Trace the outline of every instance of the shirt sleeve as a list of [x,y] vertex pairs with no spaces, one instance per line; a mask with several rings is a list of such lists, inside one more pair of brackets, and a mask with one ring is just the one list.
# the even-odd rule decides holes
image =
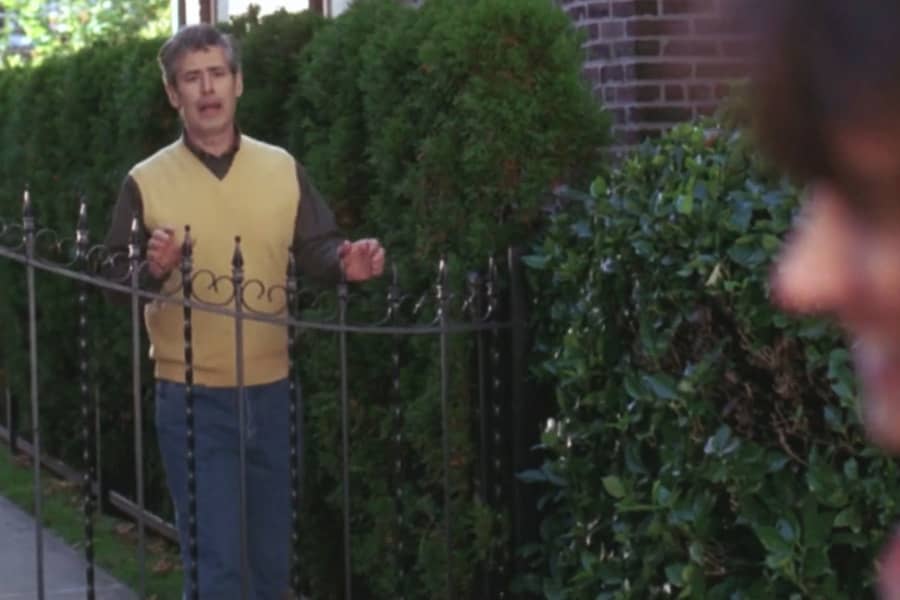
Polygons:
[[338,230],[333,213],[311,181],[302,165],[298,161],[296,165],[300,192],[299,204],[296,217],[294,236],[294,250],[298,268],[301,273],[323,284],[335,284],[341,280],[341,268],[337,250],[345,239]]
[[[127,257],[131,238],[131,225],[134,218],[138,219],[138,234],[142,257],[146,257],[146,252],[148,235],[144,225],[143,204],[140,188],[129,174],[123,182],[112,215],[111,224],[103,243],[110,252],[110,259],[101,268],[101,275],[119,281],[125,278],[130,268],[129,261]],[[157,292],[161,289],[163,281],[155,278],[144,269],[139,284],[142,289]],[[116,304],[125,304],[129,298],[127,294],[109,290],[106,294],[107,299]]]

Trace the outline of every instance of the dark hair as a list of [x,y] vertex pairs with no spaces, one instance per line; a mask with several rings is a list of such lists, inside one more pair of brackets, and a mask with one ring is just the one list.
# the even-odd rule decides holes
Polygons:
[[747,11],[743,13],[753,34],[754,61],[751,85],[755,129],[762,147],[780,167],[802,180],[835,176],[840,167],[832,162],[828,132],[841,125],[881,127],[895,114],[900,115],[900,1],[874,0],[744,0]]
[[199,24],[184,27],[163,44],[158,55],[158,62],[165,81],[171,85],[175,84],[177,61],[187,52],[201,50],[216,46],[224,50],[232,73],[236,74],[240,69],[240,53],[236,42],[230,35],[224,34],[208,24]]

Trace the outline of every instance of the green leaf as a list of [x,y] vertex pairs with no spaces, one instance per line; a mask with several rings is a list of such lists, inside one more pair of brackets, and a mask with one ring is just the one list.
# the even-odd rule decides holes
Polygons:
[[851,506],[844,509],[837,514],[834,520],[834,527],[839,528],[848,528],[855,532],[860,532],[862,519],[855,507]]
[[645,375],[641,378],[643,382],[652,392],[658,398],[664,400],[673,400],[677,398],[677,385],[673,378],[663,373],[653,375]]
[[693,212],[694,200],[692,196],[688,195],[680,195],[677,200],[676,204],[676,208],[679,213],[685,215],[689,215]]
[[532,269],[540,270],[546,268],[552,257],[548,255],[528,255],[522,257],[522,262]]
[[623,483],[619,477],[613,476],[607,476],[602,479],[602,483],[606,491],[612,496],[617,499],[622,499],[625,495],[625,488]]
[[515,476],[521,481],[527,483],[544,482],[548,480],[546,473],[542,470],[536,469],[530,469],[519,473]]
[[665,568],[666,579],[673,585],[680,586],[684,584],[684,574],[687,565],[683,563],[669,564]]

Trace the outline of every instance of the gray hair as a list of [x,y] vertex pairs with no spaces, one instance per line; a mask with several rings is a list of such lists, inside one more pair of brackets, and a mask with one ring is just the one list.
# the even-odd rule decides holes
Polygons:
[[208,24],[199,24],[184,27],[163,44],[158,55],[158,61],[164,80],[170,85],[176,85],[176,69],[178,61],[185,53],[194,51],[203,50],[210,47],[219,47],[223,49],[230,68],[234,75],[240,70],[240,52],[237,43],[232,36],[225,34]]

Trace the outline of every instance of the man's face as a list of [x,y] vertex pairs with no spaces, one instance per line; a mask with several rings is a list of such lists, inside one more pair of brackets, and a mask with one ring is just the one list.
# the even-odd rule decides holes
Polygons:
[[894,131],[848,128],[837,132],[833,139],[833,163],[841,167],[834,181],[821,182],[811,186],[803,211],[773,273],[772,287],[775,300],[784,309],[803,314],[826,314],[836,317],[850,338],[857,370],[863,390],[863,414],[868,434],[876,443],[893,452],[900,452],[900,148]]
[[232,74],[225,52],[221,47],[213,46],[201,50],[187,52],[178,60],[174,85],[166,83],[166,90],[170,103],[180,114],[186,130],[189,134],[197,138],[226,133],[233,129],[237,102],[243,91],[242,73]]

